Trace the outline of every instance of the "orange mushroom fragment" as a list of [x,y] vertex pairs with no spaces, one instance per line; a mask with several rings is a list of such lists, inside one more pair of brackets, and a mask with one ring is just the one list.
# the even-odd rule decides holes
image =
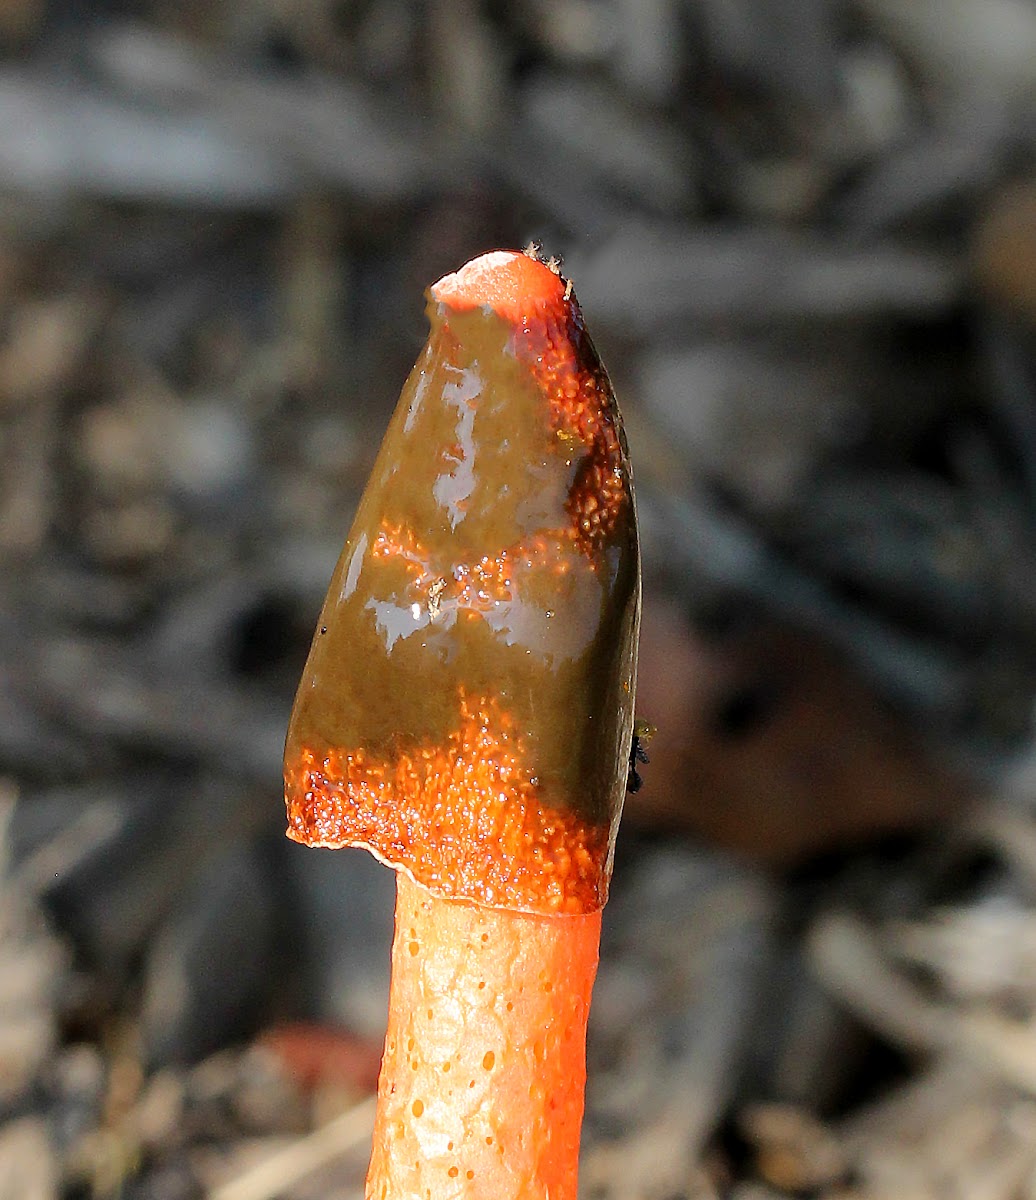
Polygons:
[[640,576],[632,482],[618,409],[568,281],[536,257],[502,250],[477,258],[429,289],[431,334],[397,406],[330,587],[293,710],[286,746],[285,783],[289,837],[316,846],[362,845],[398,871],[390,1012],[367,1197],[574,1198],[585,1072],[585,1028],[632,739]]

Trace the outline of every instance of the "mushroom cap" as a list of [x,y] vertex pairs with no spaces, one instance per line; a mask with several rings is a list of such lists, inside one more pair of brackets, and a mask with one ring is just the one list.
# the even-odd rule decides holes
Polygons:
[[632,735],[640,592],[639,559],[632,481],[618,407],[569,286],[544,263],[517,252],[495,251],[446,277],[429,290],[430,337],[400,397],[330,586],[293,709],[286,747],[285,785],[290,837],[313,846],[361,845],[441,895],[531,911],[591,912],[605,903]]

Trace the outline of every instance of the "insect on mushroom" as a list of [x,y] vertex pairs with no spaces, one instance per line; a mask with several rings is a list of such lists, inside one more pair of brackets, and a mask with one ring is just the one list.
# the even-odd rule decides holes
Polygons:
[[501,250],[477,258],[429,289],[430,337],[400,397],[329,589],[292,713],[284,758],[289,837],[316,847],[363,846],[398,871],[390,1004],[367,1196],[379,1200],[421,1197],[505,1200],[574,1200],[585,1080],[585,1029],[632,742],[641,578],[632,482],[618,409],[568,281],[534,255]]
[[635,719],[628,766],[626,790],[628,794],[634,794],[640,791],[643,785],[643,779],[638,770],[638,765],[648,764],[650,759],[647,753],[646,746],[657,731],[657,727],[649,722]]

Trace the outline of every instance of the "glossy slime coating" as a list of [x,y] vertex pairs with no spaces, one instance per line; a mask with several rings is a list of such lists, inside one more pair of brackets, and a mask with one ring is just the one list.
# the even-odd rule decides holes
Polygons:
[[639,565],[632,487],[620,419],[611,389],[566,283],[535,259],[501,251],[476,260],[430,289],[430,338],[403,390],[325,600],[289,727],[285,775],[290,837],[315,846],[362,845],[441,895],[531,911],[592,912],[606,900],[614,837],[623,798],[631,736],[639,597]]

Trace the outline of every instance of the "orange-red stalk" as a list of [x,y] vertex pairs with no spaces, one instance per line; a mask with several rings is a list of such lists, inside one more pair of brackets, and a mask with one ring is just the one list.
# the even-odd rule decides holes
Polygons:
[[422,1197],[441,1200],[575,1200],[585,1080],[585,1037],[601,929],[601,911],[571,916],[547,916],[494,909],[467,901],[441,899],[399,871],[389,1019],[379,1090],[373,1153],[367,1180],[367,1197],[376,1200]]

